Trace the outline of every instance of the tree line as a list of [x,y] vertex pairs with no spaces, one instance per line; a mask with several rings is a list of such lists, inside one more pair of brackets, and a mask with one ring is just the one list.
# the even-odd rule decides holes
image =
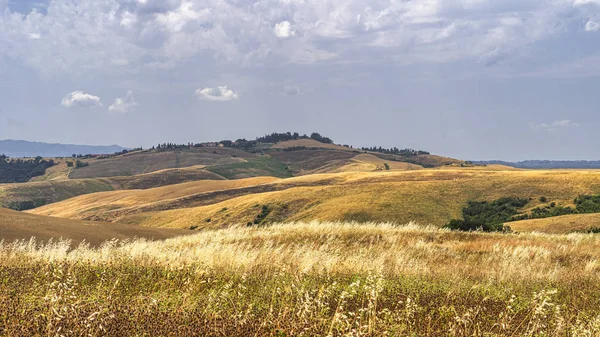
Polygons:
[[429,155],[430,153],[426,151],[420,150],[416,150],[408,148],[404,149],[400,149],[396,147],[390,148],[384,148],[380,146],[378,147],[372,146],[374,147],[363,147],[360,149],[364,151],[377,152],[387,154],[391,154],[404,156]]
[[46,160],[39,156],[32,159],[20,159],[22,158],[12,159],[3,154],[0,157],[0,183],[20,183],[29,181],[31,178],[45,174],[46,169],[55,165],[55,163],[52,159]]

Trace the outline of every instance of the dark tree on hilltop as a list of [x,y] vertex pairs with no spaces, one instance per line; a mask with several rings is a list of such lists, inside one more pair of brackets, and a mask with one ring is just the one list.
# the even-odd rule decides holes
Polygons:
[[333,143],[333,140],[327,137],[324,137],[322,136],[318,133],[312,133],[310,137],[311,139],[324,143]]

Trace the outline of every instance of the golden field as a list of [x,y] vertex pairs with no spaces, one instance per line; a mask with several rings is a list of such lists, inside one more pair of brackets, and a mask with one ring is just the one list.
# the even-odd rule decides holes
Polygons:
[[[200,181],[139,191],[127,191],[105,192],[81,196],[35,209],[30,213],[79,219],[89,219],[157,227],[188,228],[194,226],[201,228],[220,228],[252,221],[266,204],[271,210],[266,222],[311,221],[333,221],[384,222],[407,223],[411,221],[438,226],[442,226],[451,219],[460,217],[462,209],[469,200],[493,200],[508,196],[531,198],[528,209],[540,205],[539,198],[543,196],[560,205],[570,205],[575,197],[581,194],[594,194],[600,192],[600,171],[551,170],[545,171],[501,170],[497,167],[453,168],[406,171],[354,172],[315,174],[285,179],[267,178],[253,178],[249,180],[217,181]],[[567,232],[570,228],[553,228],[554,232]],[[525,226],[520,226],[518,231],[529,231]]]
[[158,242],[136,241],[110,242],[96,249],[59,242],[41,246],[32,242],[0,243],[0,332],[8,336],[329,336],[600,336],[599,292],[600,288],[600,237],[588,234],[551,235],[545,234],[491,234],[450,232],[432,227],[398,226],[388,224],[318,223],[284,223],[254,228],[239,227],[201,232],[195,235]]
[[189,235],[192,231],[155,228],[148,228],[111,223],[91,222],[34,215],[0,208],[0,240],[7,242],[18,240],[28,240],[32,238],[41,243],[53,240],[69,240],[75,244],[85,242],[93,246],[99,246],[107,240],[116,239],[141,238],[159,240],[184,235]]

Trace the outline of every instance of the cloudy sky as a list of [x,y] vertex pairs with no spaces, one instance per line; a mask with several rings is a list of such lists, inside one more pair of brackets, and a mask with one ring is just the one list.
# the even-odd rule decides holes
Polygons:
[[0,138],[87,144],[117,144],[125,146],[150,146],[159,142],[203,141],[255,136],[276,131],[320,132],[340,143],[417,148],[465,159],[600,159],[600,149],[596,141],[600,120],[600,0],[97,0],[0,0]]

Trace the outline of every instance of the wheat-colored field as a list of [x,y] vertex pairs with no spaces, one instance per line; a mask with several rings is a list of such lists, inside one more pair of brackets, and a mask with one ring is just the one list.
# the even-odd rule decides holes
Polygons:
[[600,237],[589,234],[552,235],[542,234],[490,234],[450,232],[431,227],[341,223],[292,223],[258,227],[240,227],[201,232],[195,235],[158,242],[134,241],[108,243],[96,249],[59,242],[43,246],[27,241],[0,244],[0,331],[7,336],[375,336],[598,336],[600,332]]
[[[176,194],[169,194],[162,191],[180,188],[176,186],[141,191],[109,192],[79,197],[32,210],[31,213],[82,219],[91,219],[156,227],[188,228],[195,225],[201,228],[217,228],[246,223],[253,220],[265,205],[271,209],[266,222],[307,221],[367,221],[406,223],[412,221],[441,227],[451,219],[461,217],[461,210],[469,200],[494,200],[502,197],[513,196],[532,199],[527,207],[532,208],[540,205],[539,198],[543,197],[560,205],[570,205],[577,195],[600,193],[600,171],[508,171],[477,169],[447,168],[411,171],[354,172],[317,174],[286,179],[258,180],[242,180],[246,185],[228,187],[232,182],[221,182],[220,188],[202,190],[202,186],[215,182],[196,182],[180,186],[196,186],[188,190],[183,188]],[[561,229],[558,224],[552,229],[556,232],[567,232],[570,228]],[[130,196],[127,202],[117,200],[124,195]],[[528,231],[526,227],[520,226],[519,231]]]
[[177,236],[187,235],[193,232],[186,230],[177,230],[157,228],[148,228],[111,223],[92,222],[58,218],[35,215],[0,208],[0,240],[7,242],[17,240],[34,238],[39,242],[47,242],[51,240],[64,239],[68,239],[75,243],[86,242],[94,246],[98,246],[104,242],[111,239],[143,238],[160,240]]

